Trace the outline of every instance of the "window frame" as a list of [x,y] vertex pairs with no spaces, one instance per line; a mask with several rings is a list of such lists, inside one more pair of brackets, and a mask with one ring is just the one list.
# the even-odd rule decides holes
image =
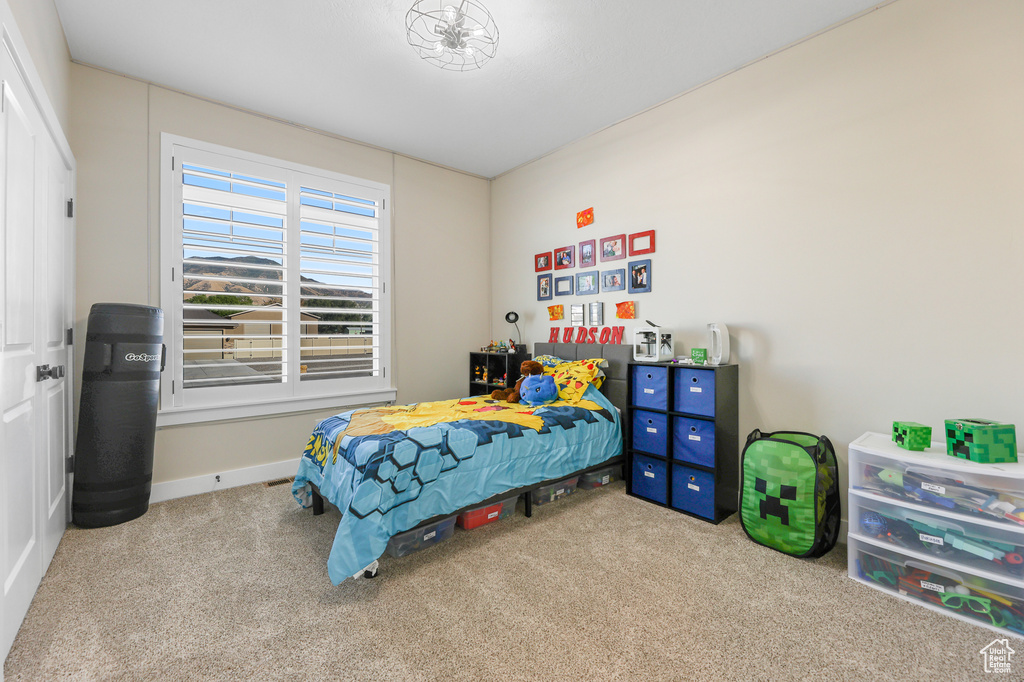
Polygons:
[[[164,337],[167,348],[167,363],[161,379],[157,426],[247,418],[347,406],[394,401],[396,394],[391,358],[393,330],[391,276],[393,254],[391,240],[391,189],[389,185],[168,133],[161,133],[160,180],[160,302],[164,312]],[[285,264],[289,309],[285,326],[287,375],[296,379],[277,383],[184,389],[182,350],[179,346],[183,313],[181,278],[183,273],[182,174],[184,164],[217,167],[231,166],[229,170],[286,183]],[[300,268],[299,216],[300,188],[318,180],[330,187],[341,183],[381,202],[378,213],[379,343],[378,376],[325,379],[302,381],[298,379],[301,359]]]

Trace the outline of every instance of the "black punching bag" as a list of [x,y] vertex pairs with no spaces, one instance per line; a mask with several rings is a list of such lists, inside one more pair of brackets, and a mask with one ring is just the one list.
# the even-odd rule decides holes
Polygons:
[[72,521],[80,527],[105,527],[135,519],[148,511],[153,467],[153,457],[160,374],[164,366],[163,313],[160,308],[137,305],[101,303],[92,306],[88,320],[74,470],[72,505]]

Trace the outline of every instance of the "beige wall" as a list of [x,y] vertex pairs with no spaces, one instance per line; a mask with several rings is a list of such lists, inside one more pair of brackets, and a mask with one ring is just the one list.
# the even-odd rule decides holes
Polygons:
[[55,5],[53,0],[7,0],[20,32],[27,46],[33,63],[39,74],[62,129],[67,132],[69,123],[68,106],[71,61],[68,47]]
[[[450,171],[374,148],[319,134],[81,65],[72,65],[70,140],[79,162],[78,256],[76,321],[83,335],[90,305],[104,300],[159,305],[159,177],[160,133],[168,132],[392,185],[394,264],[394,368],[400,402],[455,396],[465,391],[468,352],[481,343],[489,333],[489,188],[486,180]],[[317,413],[258,420],[165,428],[157,432],[154,479],[157,483],[297,458],[300,454],[315,420],[337,410],[327,410]],[[453,285],[453,273],[457,273],[474,286]]]
[[[887,432],[895,418],[931,424],[938,439],[944,418],[975,416],[1024,424],[1024,287],[1020,274],[1024,256],[1024,40],[1024,4],[1018,0],[958,1],[900,0],[492,181],[492,327],[499,329],[506,309],[520,310],[530,342],[547,339],[547,304],[605,300],[607,322],[615,323],[612,302],[637,299],[639,315],[675,331],[685,353],[706,343],[706,322],[728,323],[741,376],[740,415],[742,434],[754,429],[798,429],[830,435],[845,467],[846,444],[867,430]],[[532,254],[584,240],[655,228],[657,252],[651,256],[653,293],[630,296],[624,292],[536,302]],[[594,205],[597,222],[582,230],[575,229],[575,212]]]

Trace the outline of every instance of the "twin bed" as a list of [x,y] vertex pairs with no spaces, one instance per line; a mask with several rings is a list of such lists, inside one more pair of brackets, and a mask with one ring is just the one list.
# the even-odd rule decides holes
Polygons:
[[[322,420],[314,430],[299,465],[292,492],[301,505],[321,514],[325,499],[343,512],[328,560],[328,574],[336,585],[351,576],[375,575],[377,563],[392,536],[476,506],[522,494],[557,480],[623,462],[623,441],[620,411],[625,408],[627,367],[631,346],[618,344],[536,344],[534,356],[551,355],[571,362],[603,358],[603,381],[571,383],[577,389],[561,392],[565,398],[537,408],[495,400],[482,396],[413,405],[357,409]],[[526,495],[526,513],[530,515],[530,495]]]

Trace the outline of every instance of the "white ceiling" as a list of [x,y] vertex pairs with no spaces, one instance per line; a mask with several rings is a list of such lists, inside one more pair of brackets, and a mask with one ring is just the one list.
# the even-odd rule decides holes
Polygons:
[[74,60],[291,121],[486,177],[493,177],[877,5],[883,0],[482,0],[494,16],[501,35],[497,56],[477,72],[446,71],[420,60],[404,38],[405,14],[414,0],[55,0]]

